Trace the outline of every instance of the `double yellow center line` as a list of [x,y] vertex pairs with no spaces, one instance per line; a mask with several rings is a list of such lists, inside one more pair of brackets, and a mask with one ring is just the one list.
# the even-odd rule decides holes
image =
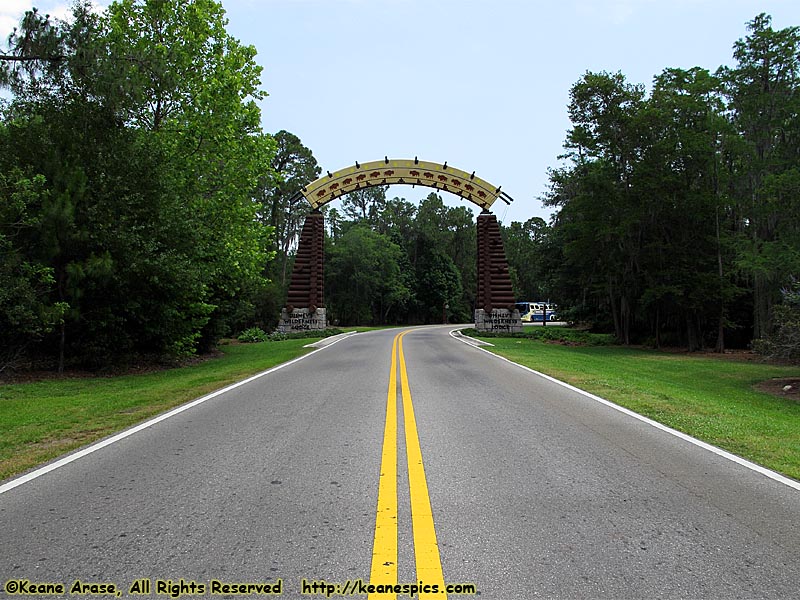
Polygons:
[[[376,522],[370,579],[373,584],[397,584],[398,540],[397,447],[398,443],[397,394],[397,372],[399,367],[403,410],[414,548],[417,580],[426,584],[437,585],[441,593],[445,588],[440,556],[435,531],[432,511],[410,391],[403,348],[403,338],[409,331],[396,335],[393,342],[381,465]],[[447,598],[445,593],[431,594],[419,593],[420,598],[432,597]],[[396,596],[381,594],[368,596],[374,600],[385,600]]]

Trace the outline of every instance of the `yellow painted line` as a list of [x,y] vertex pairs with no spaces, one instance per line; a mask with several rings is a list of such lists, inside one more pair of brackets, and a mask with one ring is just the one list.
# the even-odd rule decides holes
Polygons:
[[[432,597],[446,599],[444,580],[430,500],[408,378],[402,342],[407,330],[394,338],[393,342],[382,455],[370,581],[374,585],[397,585],[398,537],[397,461],[397,369],[399,363],[407,458],[415,562],[416,566],[416,579],[427,585],[438,585],[439,594],[418,594],[421,599]],[[376,594],[368,596],[373,600],[396,598],[394,594]]]
[[[396,373],[397,367],[396,352],[399,335],[393,340],[391,367],[387,397],[387,405],[379,483],[378,500],[370,580],[376,584],[382,583],[393,585],[397,583],[398,538],[397,464],[397,407],[396,394],[397,378]],[[397,596],[379,595],[384,599]],[[368,598],[376,598],[379,596],[371,595]]]
[[[403,406],[405,435],[409,477],[409,486],[417,579],[427,584],[437,584],[440,591],[445,590],[443,573],[425,472],[406,368],[402,338],[405,332],[398,339],[398,348]],[[447,594],[428,594],[420,593],[419,598],[447,598]]]

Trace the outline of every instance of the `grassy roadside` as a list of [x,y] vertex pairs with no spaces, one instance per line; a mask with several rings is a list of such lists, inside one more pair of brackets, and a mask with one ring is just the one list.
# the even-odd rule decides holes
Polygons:
[[284,341],[222,346],[223,356],[190,366],[145,374],[103,378],[68,378],[18,384],[0,385],[0,481],[67,452],[121,430],[190,400],[312,351],[303,347],[317,339],[290,339]]
[[643,415],[800,481],[800,402],[756,391],[753,384],[773,378],[800,376],[800,368],[719,357],[685,355],[610,346],[569,346],[530,339],[510,338],[485,338],[495,346],[487,349],[514,361],[600,396]]

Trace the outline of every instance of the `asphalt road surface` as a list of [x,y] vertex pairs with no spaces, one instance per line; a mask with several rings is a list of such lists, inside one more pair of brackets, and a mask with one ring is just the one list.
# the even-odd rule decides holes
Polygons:
[[[800,491],[452,338],[445,326],[411,330],[402,337],[392,330],[353,335],[305,358],[195,406],[0,494],[0,593],[41,591],[40,584],[64,585],[64,597],[185,597],[340,597],[337,593],[366,597],[367,585],[406,585],[439,592],[414,597],[457,598],[473,584],[480,597],[502,600],[539,598],[800,598]],[[395,598],[378,587],[369,598]]]

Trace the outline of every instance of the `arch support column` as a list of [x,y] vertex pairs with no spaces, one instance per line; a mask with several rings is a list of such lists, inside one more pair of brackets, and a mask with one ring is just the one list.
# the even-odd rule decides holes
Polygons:
[[287,332],[325,329],[327,325],[326,312],[324,305],[324,218],[321,212],[315,211],[307,215],[301,232],[287,296],[287,305],[282,311],[278,329]]
[[478,331],[501,332],[522,332],[522,324],[519,312],[515,305],[515,298],[499,226],[495,215],[485,211],[477,217],[477,264],[478,286],[475,311],[475,326]]

